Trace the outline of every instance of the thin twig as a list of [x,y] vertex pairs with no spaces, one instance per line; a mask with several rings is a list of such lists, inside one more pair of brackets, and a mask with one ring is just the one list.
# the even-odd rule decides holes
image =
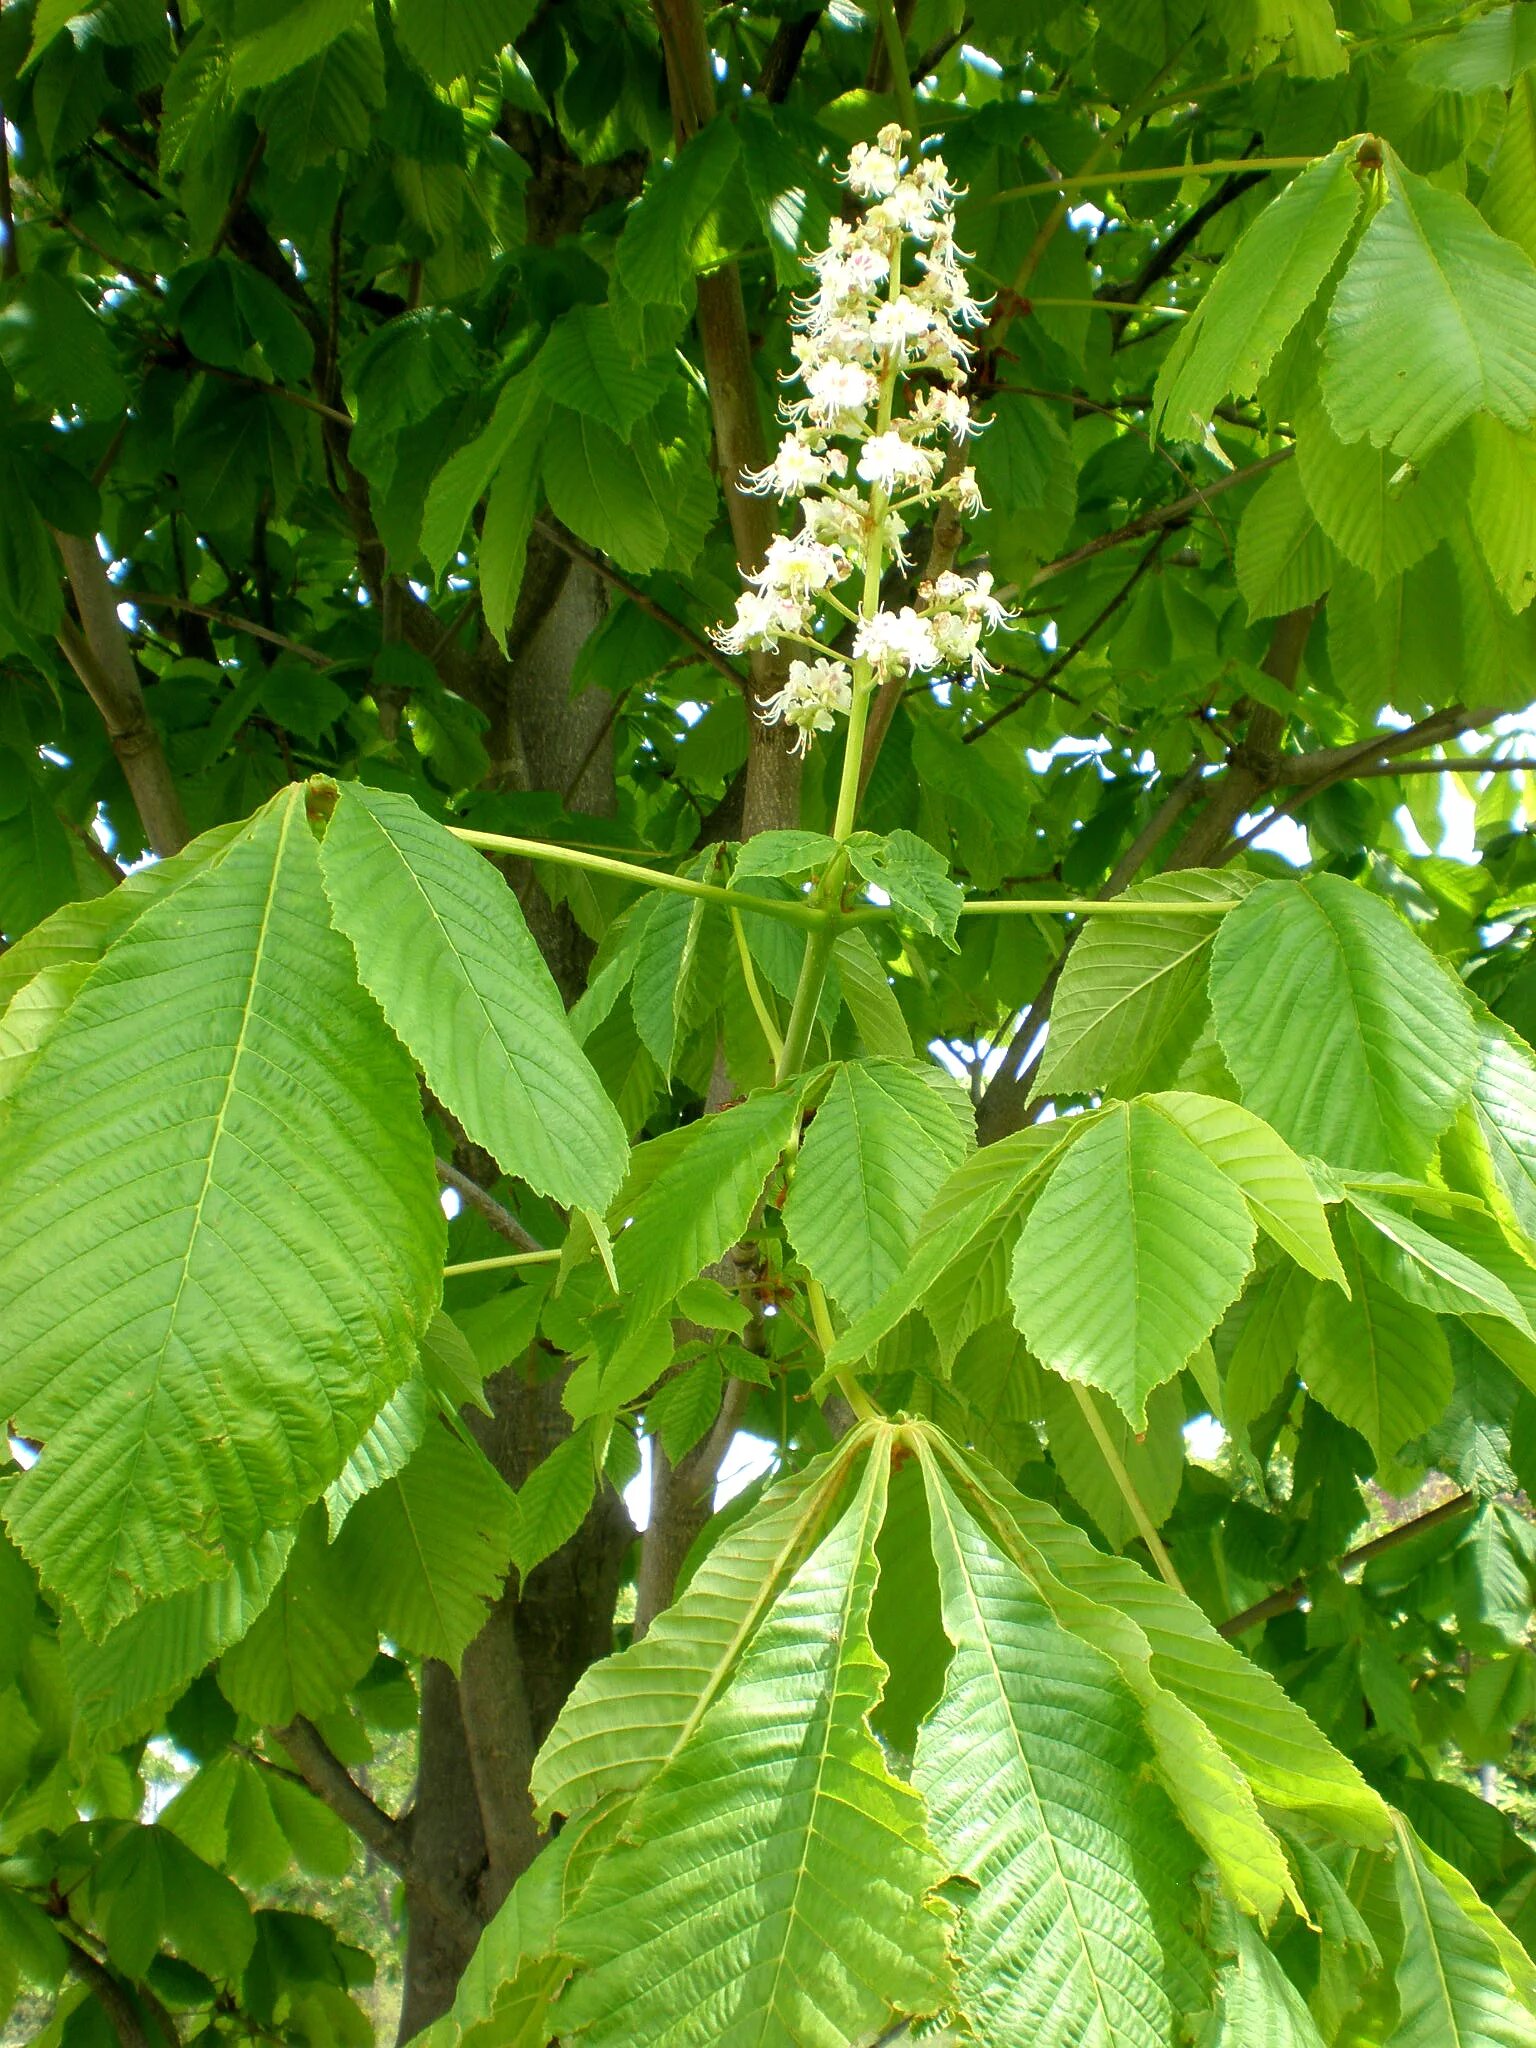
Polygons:
[[319,669],[332,667],[332,660],[317,649],[291,639],[254,621],[168,593],[144,592],[119,587],[118,594],[120,600],[144,609],[162,609],[194,615],[231,630],[243,633],[293,654]]
[[[1465,1491],[1418,1516],[1408,1519],[1375,1538],[1342,1555],[1334,1569],[1341,1573],[1362,1564],[1464,1511],[1477,1497],[1472,1491]],[[1309,1579],[1305,1574],[1218,1625],[1218,1633],[1231,1640],[1263,1623],[1300,1605],[1307,1598]]]
[[273,1733],[309,1788],[387,1866],[403,1874],[409,1862],[410,1827],[407,1821],[390,1816],[352,1776],[331,1750],[313,1723],[301,1716]]
[[1251,481],[1292,458],[1293,448],[1285,447],[1244,468],[1228,472],[1183,497],[1142,514],[1109,533],[1101,535],[1036,570],[1025,587],[1031,589],[1108,550],[1165,527],[1181,524],[1193,513],[1206,507],[1210,499]]
[[441,1158],[435,1158],[435,1168],[439,1182],[459,1195],[462,1201],[473,1207],[496,1232],[524,1252],[541,1252],[544,1248],[515,1215],[471,1177]]

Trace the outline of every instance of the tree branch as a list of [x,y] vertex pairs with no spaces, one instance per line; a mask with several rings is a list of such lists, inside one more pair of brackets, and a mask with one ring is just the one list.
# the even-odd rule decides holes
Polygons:
[[116,609],[121,595],[112,587],[93,540],[56,531],[54,535],[76,603],[79,625],[66,614],[57,631],[58,644],[99,709],[152,850],[161,858],[177,852],[188,840],[187,822],[156,730],[150,718],[129,646]]
[[809,42],[824,13],[824,0],[816,0],[816,4],[805,7],[799,14],[782,18],[765,54],[755,89],[755,96],[769,104],[780,104],[786,98]]
[[408,1867],[411,1829],[408,1820],[392,1817],[356,1782],[311,1722],[302,1716],[271,1732],[290,1757],[307,1787],[387,1866],[404,1875]]
[[[68,1933],[62,1937],[71,1970],[87,1984],[115,2034],[120,2048],[154,2048],[132,1996],[124,1983],[101,1961]],[[178,2048],[179,2038],[173,2030],[168,2037],[168,2048]]]
[[318,669],[326,669],[332,665],[331,658],[314,648],[291,639],[254,621],[168,593],[149,593],[123,588],[117,594],[120,600],[146,610],[162,609],[198,617],[231,630],[242,633],[295,655]]
[[440,1158],[435,1158],[437,1178],[445,1186],[452,1189],[473,1208],[503,1237],[525,1251],[536,1252],[545,1249],[514,1214],[467,1174]]
[[[1334,1568],[1341,1573],[1363,1564],[1456,1515],[1475,1503],[1476,1495],[1466,1490],[1420,1515],[1401,1522],[1383,1534],[1345,1553]],[[1309,1580],[1305,1574],[1218,1625],[1218,1633],[1230,1640],[1300,1605],[1307,1596]]]
[[1101,535],[1034,571],[1027,586],[1030,590],[1104,552],[1165,527],[1178,525],[1208,505],[1209,500],[1249,482],[1292,458],[1294,450],[1288,446],[1238,470],[1231,471],[1165,505],[1153,508],[1109,533]]

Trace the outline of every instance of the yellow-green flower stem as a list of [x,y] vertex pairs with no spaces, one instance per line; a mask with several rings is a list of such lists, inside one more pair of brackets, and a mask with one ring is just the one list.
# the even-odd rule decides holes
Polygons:
[[[806,1292],[816,1338],[824,1355],[833,1347],[835,1337],[825,1293],[820,1284],[812,1278],[806,1280]],[[845,1373],[835,1375],[835,1383],[859,1421],[878,1420],[879,1412],[856,1379]]]

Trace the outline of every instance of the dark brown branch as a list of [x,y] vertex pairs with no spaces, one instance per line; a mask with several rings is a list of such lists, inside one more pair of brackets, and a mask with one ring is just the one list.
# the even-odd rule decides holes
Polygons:
[[273,1733],[313,1794],[338,1816],[378,1859],[399,1873],[405,1873],[409,1864],[410,1828],[408,1821],[391,1816],[356,1782],[310,1721],[301,1716]]
[[[1340,1573],[1359,1566],[1460,1513],[1475,1503],[1476,1495],[1467,1490],[1408,1520],[1344,1554],[1335,1567]],[[1221,1636],[1233,1639],[1277,1616],[1292,1610],[1307,1598],[1309,1579],[1305,1574],[1218,1625]]]
[[745,688],[745,680],[718,649],[620,572],[604,557],[555,524],[536,518],[533,523],[535,531],[574,560],[584,563],[646,615],[667,628],[702,661],[714,668],[740,690]]
[[[1230,175],[1151,252],[1133,279],[1121,285],[1107,285],[1096,294],[1101,300],[1125,305],[1125,315],[1117,316],[1115,339],[1117,344],[1121,328],[1137,303],[1169,273],[1207,225],[1246,191],[1263,182],[1268,173],[1256,171]],[[1258,145],[1255,137],[1248,154]]]
[[1181,525],[1208,505],[1209,500],[1253,480],[1290,459],[1294,451],[1287,446],[1239,470],[1233,470],[1163,506],[1154,507],[1111,532],[1099,536],[1034,571],[1027,587],[1031,589],[1106,551],[1166,527]]
[[1101,630],[1125,604],[1142,578],[1150,569],[1169,536],[1166,529],[1155,535],[1128,578],[1066,649],[1060,651],[1044,672],[1014,699],[998,708],[963,736],[963,744],[971,744],[1023,708],[1039,693],[1051,689],[1056,679],[1091,643]]
[[113,588],[92,539],[56,532],[55,538],[75,600],[79,623],[65,614],[56,633],[61,650],[98,707],[153,852],[164,858],[187,843],[186,819],[157,732],[151,721],[127,639],[116,610],[123,594]]
[[445,1186],[454,1190],[466,1204],[472,1207],[503,1237],[524,1251],[538,1251],[544,1248],[512,1213],[467,1174],[438,1157],[434,1162],[438,1179]]
[[331,659],[318,650],[289,638],[254,621],[171,594],[121,589],[117,594],[121,600],[147,610],[162,609],[195,616],[233,631],[240,632],[291,653],[319,669],[331,667]]
[[818,0],[797,15],[781,20],[765,54],[755,89],[755,96],[770,104],[780,104],[787,96],[812,35],[819,24],[824,10],[823,0]]
[[[144,2026],[137,2006],[127,1987],[112,1971],[77,1940],[65,1933],[62,1937],[71,1970],[87,1984],[106,2017],[121,2048],[155,2048]],[[173,2031],[167,2036],[168,2048],[178,2048],[179,2036]]]

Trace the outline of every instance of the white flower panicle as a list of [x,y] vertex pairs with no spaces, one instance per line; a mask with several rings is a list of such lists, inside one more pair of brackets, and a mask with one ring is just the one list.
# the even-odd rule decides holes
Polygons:
[[[920,586],[917,603],[893,612],[878,610],[879,571],[887,561],[904,567],[909,514],[947,504],[968,516],[983,509],[974,470],[949,458],[978,429],[962,390],[973,353],[965,332],[982,324],[984,309],[971,295],[954,238],[954,191],[941,158],[908,155],[904,131],[892,124],[853,151],[843,181],[865,208],[858,224],[832,221],[827,247],[810,260],[816,288],[795,305],[792,384],[801,392],[780,402],[787,431],[769,465],[742,478],[747,490],[800,504],[800,530],[776,538],[715,641],[733,655],[800,644],[818,658],[790,660],[785,686],[760,708],[764,721],[794,727],[800,752],[882,680],[945,669],[979,676],[990,669],[980,640],[1009,616],[985,571],[973,579],[950,572]],[[853,625],[852,665],[826,655],[822,641],[845,621]],[[838,592],[858,575],[865,595],[857,606]]]

